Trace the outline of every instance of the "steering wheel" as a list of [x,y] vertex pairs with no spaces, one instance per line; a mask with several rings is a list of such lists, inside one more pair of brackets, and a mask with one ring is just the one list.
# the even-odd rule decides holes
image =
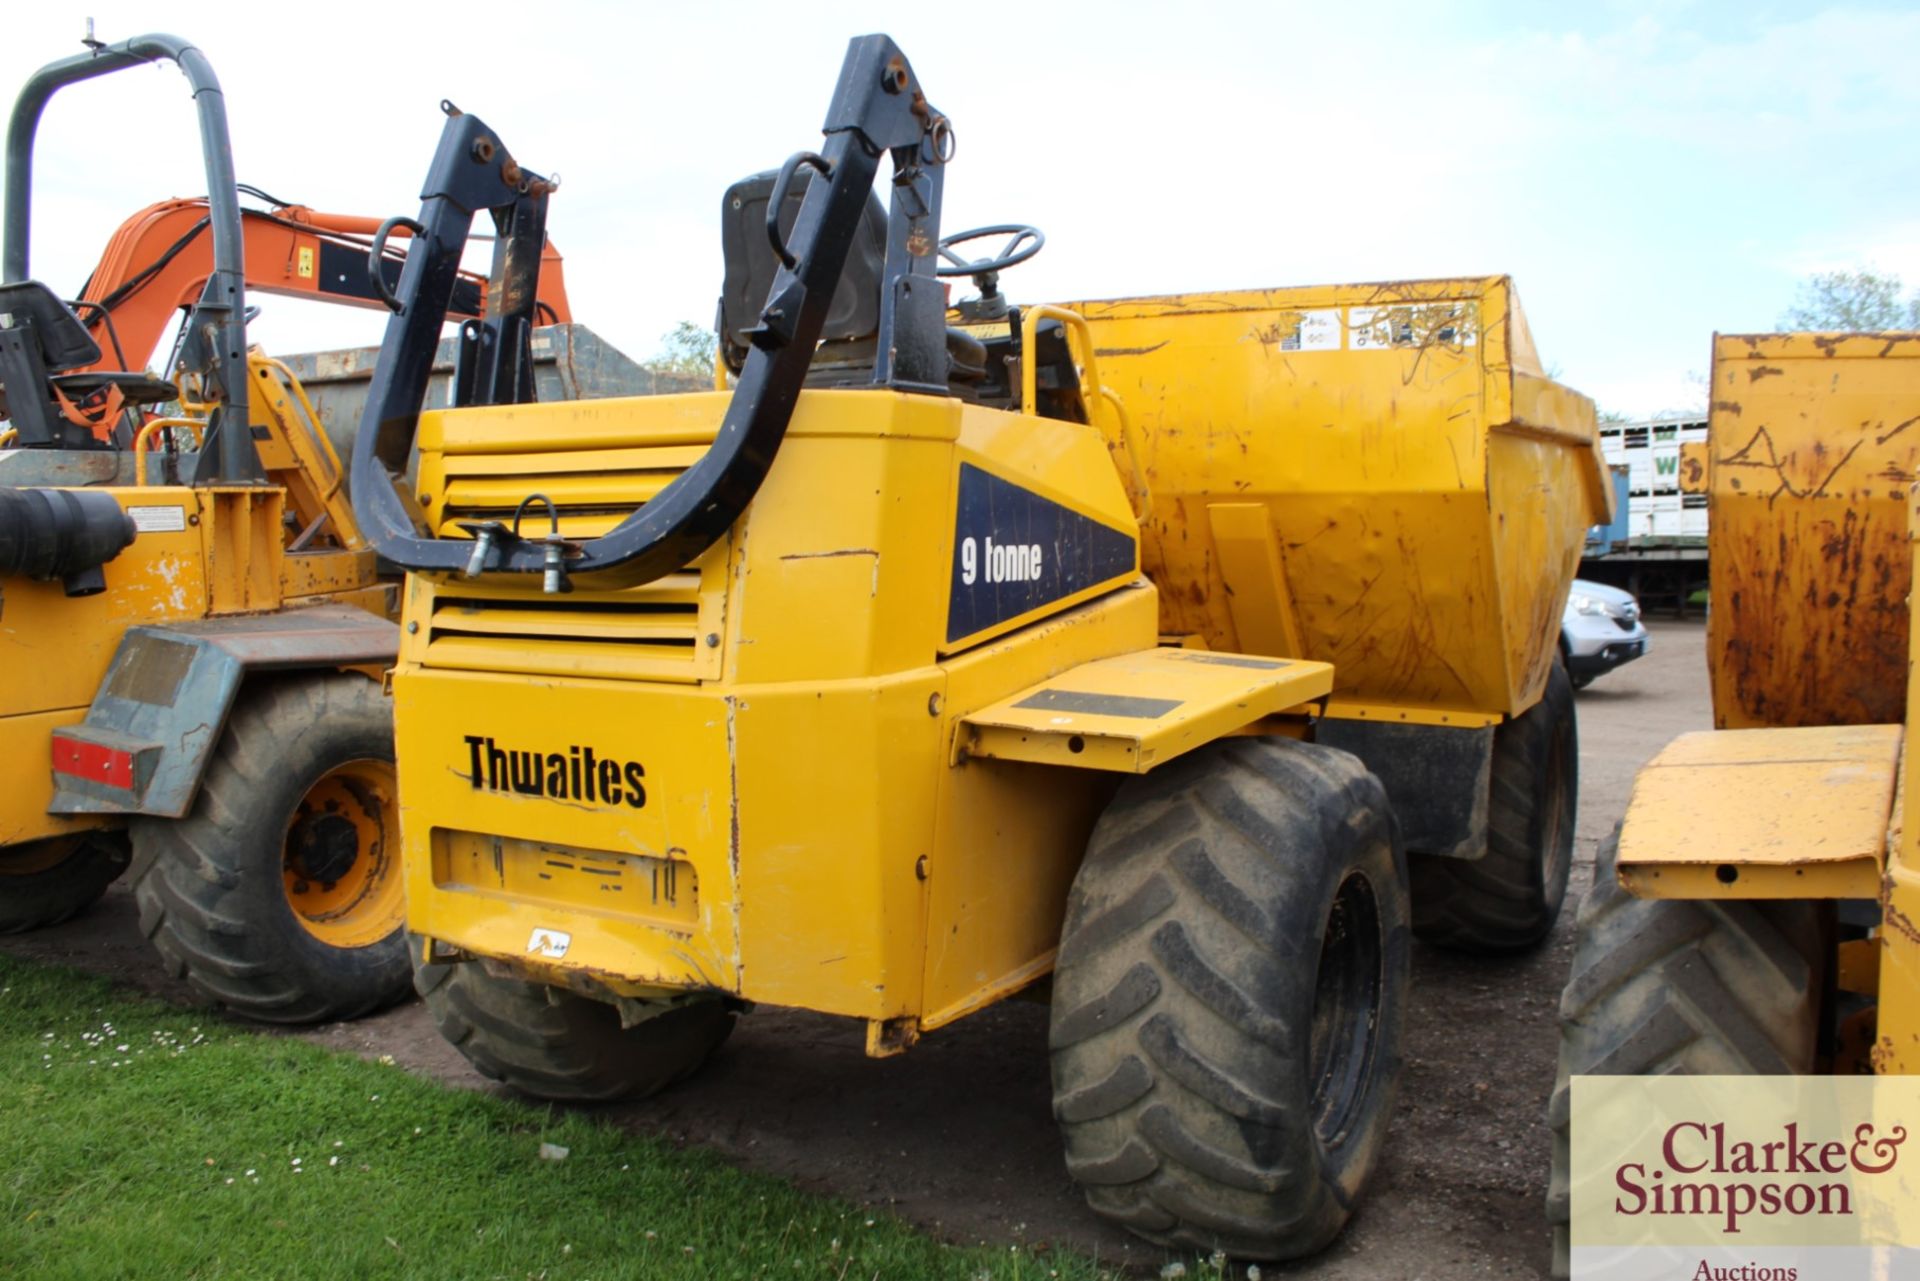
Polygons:
[[[945,278],[981,275],[995,273],[1030,260],[1045,246],[1045,236],[1037,227],[1023,224],[998,224],[971,229],[943,237],[937,245],[938,255],[952,265],[936,267],[935,276]],[[972,261],[963,258],[953,250],[960,244],[995,236],[1008,237],[996,255]]]

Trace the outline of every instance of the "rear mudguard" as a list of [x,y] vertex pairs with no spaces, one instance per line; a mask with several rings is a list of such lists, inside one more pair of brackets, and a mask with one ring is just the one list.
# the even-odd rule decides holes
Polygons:
[[51,742],[56,793],[48,809],[57,814],[184,817],[192,806],[202,775],[246,675],[253,672],[391,665],[397,656],[398,628],[393,622],[353,606],[325,605],[274,613],[132,627],[123,637],[103,683],[81,724],[56,732]]

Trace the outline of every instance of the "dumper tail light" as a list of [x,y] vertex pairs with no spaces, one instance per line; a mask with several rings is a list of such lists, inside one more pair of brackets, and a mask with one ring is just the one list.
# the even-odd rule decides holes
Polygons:
[[56,734],[52,739],[53,772],[121,789],[131,790],[134,785],[134,757],[130,751],[71,738]]

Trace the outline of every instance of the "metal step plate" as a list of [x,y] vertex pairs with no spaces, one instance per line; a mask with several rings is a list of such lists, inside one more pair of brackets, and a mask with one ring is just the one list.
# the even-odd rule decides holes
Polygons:
[[957,746],[960,755],[1142,774],[1164,762],[1274,714],[1325,698],[1332,689],[1333,667],[1324,663],[1162,647],[1087,662],[962,718]]
[[1638,897],[1699,899],[1812,898],[1878,898],[1903,730],[1898,724],[1845,726],[1704,731],[1682,735],[1661,751],[1637,777],[1622,831],[1617,871],[1622,886]]

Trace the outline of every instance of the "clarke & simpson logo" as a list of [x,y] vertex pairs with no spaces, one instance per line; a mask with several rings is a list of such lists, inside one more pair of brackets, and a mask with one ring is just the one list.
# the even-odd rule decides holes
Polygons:
[[1654,1077],[1575,1076],[1571,1083],[1565,1192],[1571,1281],[1887,1281],[1920,1277],[1920,1156],[1911,1155],[1907,1139],[1920,1130],[1920,1077],[1843,1075],[1693,1076],[1677,1073]]
[[1627,1217],[1672,1215],[1703,1216],[1720,1221],[1726,1234],[1737,1234],[1752,1216],[1826,1216],[1855,1214],[1854,1177],[1889,1174],[1898,1163],[1907,1130],[1898,1124],[1882,1135],[1871,1122],[1857,1124],[1848,1139],[1808,1137],[1797,1122],[1785,1123],[1776,1139],[1761,1142],[1729,1136],[1725,1122],[1681,1121],[1668,1126],[1660,1145],[1659,1162],[1627,1161],[1616,1166],[1614,1212]]

